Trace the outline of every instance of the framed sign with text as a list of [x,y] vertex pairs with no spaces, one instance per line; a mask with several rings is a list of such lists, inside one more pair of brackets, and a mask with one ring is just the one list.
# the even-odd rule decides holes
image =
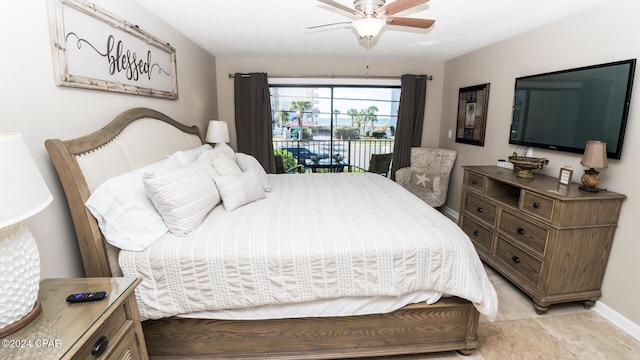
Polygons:
[[178,98],[177,86],[176,55],[175,49],[134,25],[84,0],[49,0],[49,16],[55,79],[57,85],[150,96],[174,99]]

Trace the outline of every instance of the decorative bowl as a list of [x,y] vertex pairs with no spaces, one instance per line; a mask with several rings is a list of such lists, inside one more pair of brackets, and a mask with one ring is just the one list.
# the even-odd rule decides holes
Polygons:
[[517,174],[518,177],[527,178],[534,178],[532,170],[545,168],[544,167],[548,164],[548,160],[544,158],[539,158],[522,156],[518,156],[514,153],[513,155],[508,158],[510,162],[514,164],[514,166],[520,169]]

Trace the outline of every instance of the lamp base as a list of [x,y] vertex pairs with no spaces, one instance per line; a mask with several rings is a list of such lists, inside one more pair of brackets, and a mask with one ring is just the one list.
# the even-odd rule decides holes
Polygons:
[[578,187],[580,188],[579,189],[584,191],[591,192],[597,192],[606,191],[606,189],[604,189],[596,187],[582,185]]
[[[41,307],[37,305],[40,276],[40,265],[37,245],[35,240],[25,224],[17,223],[0,229],[0,264],[2,268],[0,272],[0,318],[0,331],[5,334],[23,326],[39,313]],[[13,327],[17,323],[21,325]],[[8,331],[4,329],[14,329]]]
[[33,309],[22,318],[10,325],[0,329],[0,338],[7,336],[27,325],[37,317],[40,313],[42,309],[41,304],[38,299],[35,304]]
[[583,185],[578,188],[581,190],[591,192],[598,192],[603,190],[596,187],[600,184],[599,172],[593,168],[585,170],[583,176],[581,177],[581,181]]

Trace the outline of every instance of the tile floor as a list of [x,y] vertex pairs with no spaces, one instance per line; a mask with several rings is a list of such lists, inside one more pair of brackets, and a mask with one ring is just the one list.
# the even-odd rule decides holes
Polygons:
[[490,279],[494,285],[499,298],[499,314],[492,324],[481,316],[478,332],[480,346],[471,356],[462,356],[453,352],[416,356],[393,357],[394,360],[426,360],[433,359],[444,360],[448,359],[487,360],[503,360],[507,359],[530,360],[544,359],[561,360],[565,359],[578,360],[602,359],[611,360],[640,359],[640,342],[635,339],[593,311],[584,309],[581,303],[564,304],[551,306],[549,312],[543,315],[536,315],[530,299],[522,292],[491,268],[486,267]]

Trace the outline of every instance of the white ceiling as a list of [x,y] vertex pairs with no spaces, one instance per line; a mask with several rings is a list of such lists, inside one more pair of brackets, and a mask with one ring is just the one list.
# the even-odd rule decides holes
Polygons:
[[[304,28],[311,26],[350,20],[349,15],[314,0],[136,0],[144,6],[215,56],[226,57],[284,56],[289,57],[357,57],[366,54],[366,41],[360,40],[349,24],[310,30]],[[386,26],[378,37],[370,42],[370,58],[387,58],[418,59],[430,61],[440,61],[450,59],[498,41],[540,26],[610,0],[432,0],[427,3],[397,14],[397,16],[433,19],[437,22],[429,29],[417,29],[393,26]],[[335,0],[343,5],[353,8],[353,0]]]

